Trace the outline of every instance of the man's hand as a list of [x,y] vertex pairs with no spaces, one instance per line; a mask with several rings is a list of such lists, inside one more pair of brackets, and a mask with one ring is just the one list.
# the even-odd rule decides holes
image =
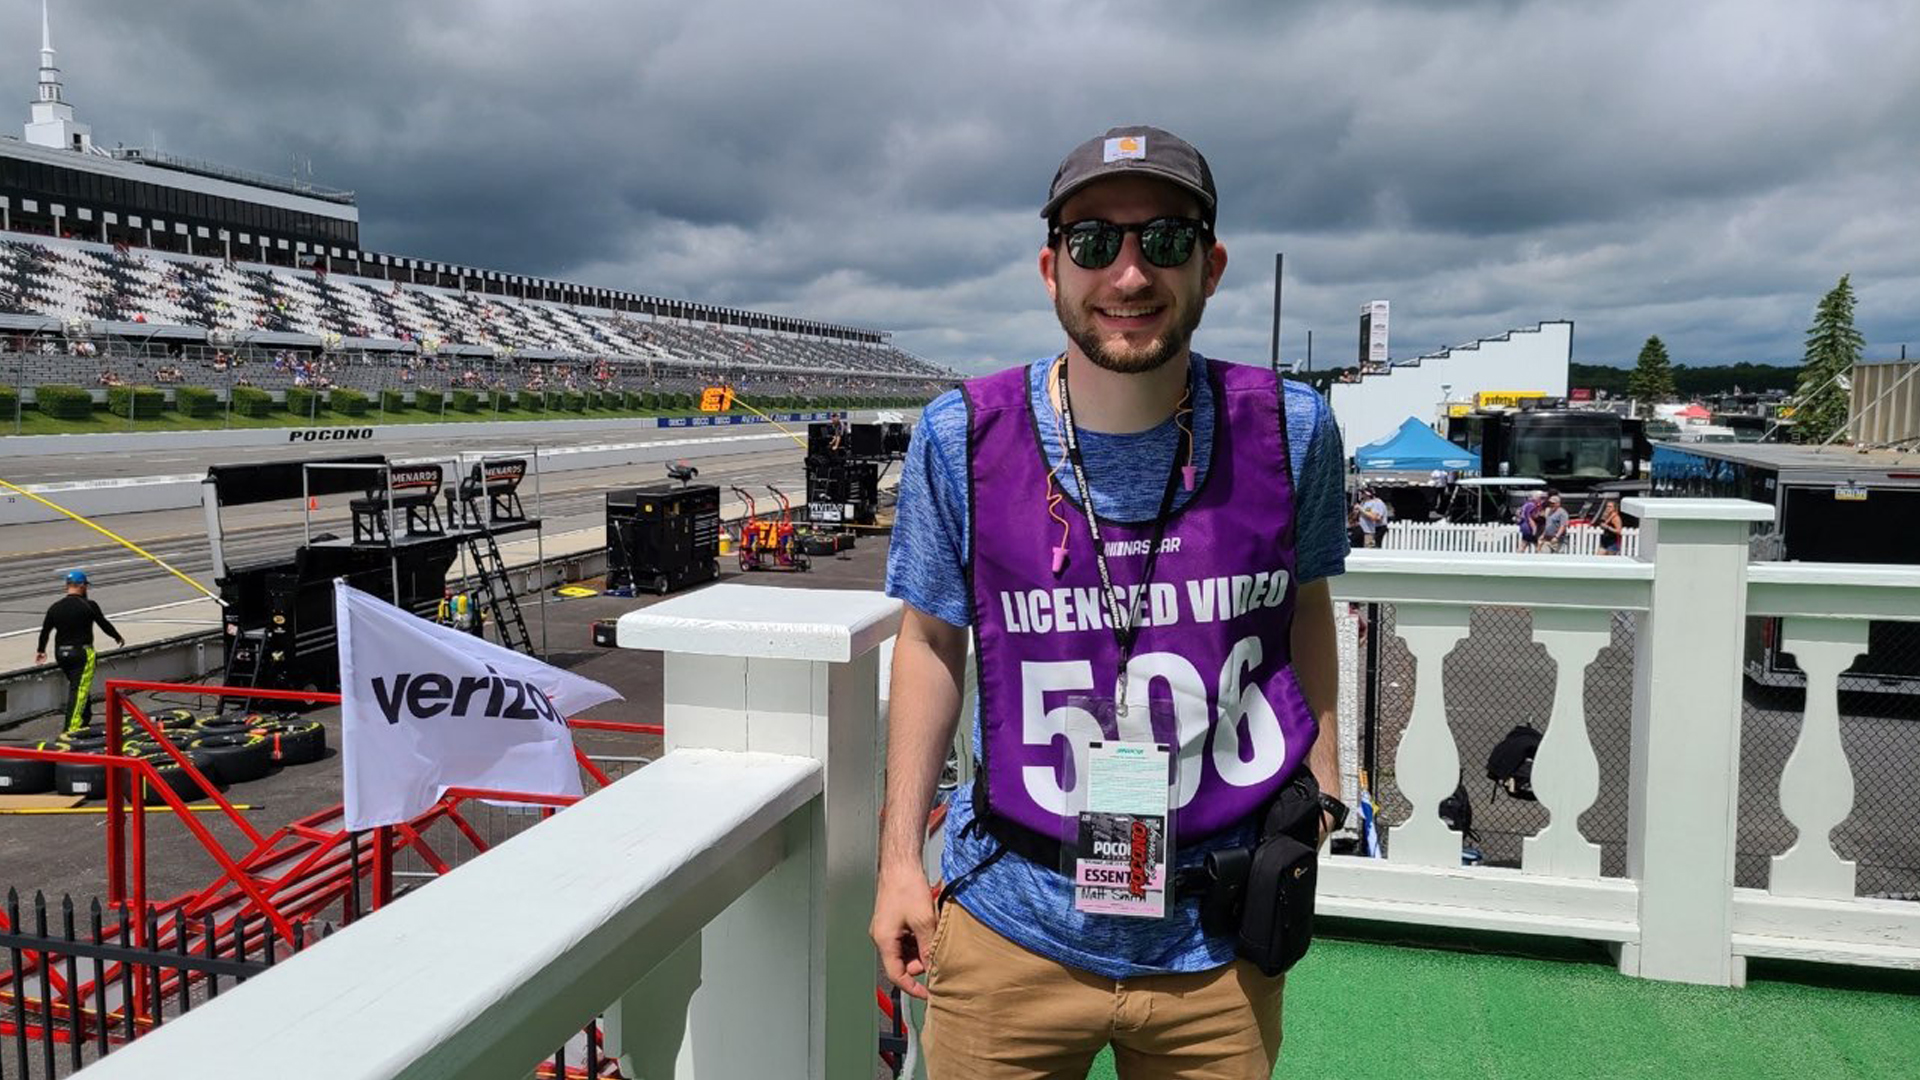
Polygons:
[[45,664],[46,659],[46,654],[43,652],[36,652],[34,660],[35,665]]
[[124,648],[126,644],[123,638],[117,637],[114,639],[116,647]]
[[927,974],[937,917],[923,861],[928,815],[957,724],[967,649],[967,631],[909,606],[904,611],[893,655],[886,792],[881,819],[880,855],[874,914],[870,929],[890,981],[911,996],[926,999],[929,993],[915,979]]
[[877,946],[887,978],[907,994],[925,1001],[929,993],[917,979],[927,974],[937,917],[930,885],[921,871],[910,865],[894,869],[883,869],[877,883],[876,902],[870,933]]

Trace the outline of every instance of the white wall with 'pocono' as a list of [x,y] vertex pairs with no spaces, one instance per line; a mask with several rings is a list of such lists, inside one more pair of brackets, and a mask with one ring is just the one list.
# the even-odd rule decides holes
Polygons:
[[1417,364],[1407,361],[1382,373],[1364,375],[1359,383],[1333,383],[1329,397],[1347,454],[1392,434],[1410,416],[1432,424],[1443,400],[1471,402],[1481,391],[1538,391],[1561,398],[1567,394],[1573,329],[1572,321],[1550,321],[1419,358]]

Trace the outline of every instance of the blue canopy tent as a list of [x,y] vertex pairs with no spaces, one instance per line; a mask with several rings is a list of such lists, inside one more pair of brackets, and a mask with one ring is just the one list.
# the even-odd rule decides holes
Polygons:
[[1481,465],[1479,454],[1455,445],[1416,418],[1409,417],[1392,436],[1362,447],[1355,453],[1357,467],[1364,472],[1429,472],[1438,469],[1454,472],[1479,473]]

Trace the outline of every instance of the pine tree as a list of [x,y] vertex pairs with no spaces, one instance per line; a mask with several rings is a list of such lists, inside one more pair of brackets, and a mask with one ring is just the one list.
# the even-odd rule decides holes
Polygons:
[[1658,336],[1650,336],[1639,353],[1636,366],[1628,381],[1628,396],[1635,401],[1638,414],[1646,417],[1653,405],[1671,399],[1675,393],[1674,375],[1666,348]]
[[1824,443],[1847,425],[1850,392],[1842,382],[1862,356],[1864,339],[1854,326],[1854,295],[1850,285],[1850,275],[1843,275],[1836,286],[1819,301],[1814,321],[1807,334],[1805,351],[1794,402],[1794,440],[1803,443]]

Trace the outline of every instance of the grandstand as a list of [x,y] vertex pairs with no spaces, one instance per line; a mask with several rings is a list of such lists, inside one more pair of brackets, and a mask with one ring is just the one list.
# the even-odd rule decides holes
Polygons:
[[362,389],[674,390],[724,382],[748,395],[924,398],[952,384],[957,375],[885,343],[708,324],[436,287],[60,239],[0,238],[0,369],[26,387],[51,382],[98,386],[128,384],[249,385],[274,391],[305,385]]
[[65,101],[49,32],[43,24],[39,95],[24,140],[0,137],[0,374],[24,389],[43,384],[249,386],[270,390],[343,387],[365,390],[685,390],[722,381],[753,397],[926,399],[959,380],[956,373],[894,347],[885,332],[370,252],[359,248],[358,210],[350,193],[144,151],[102,151]]

